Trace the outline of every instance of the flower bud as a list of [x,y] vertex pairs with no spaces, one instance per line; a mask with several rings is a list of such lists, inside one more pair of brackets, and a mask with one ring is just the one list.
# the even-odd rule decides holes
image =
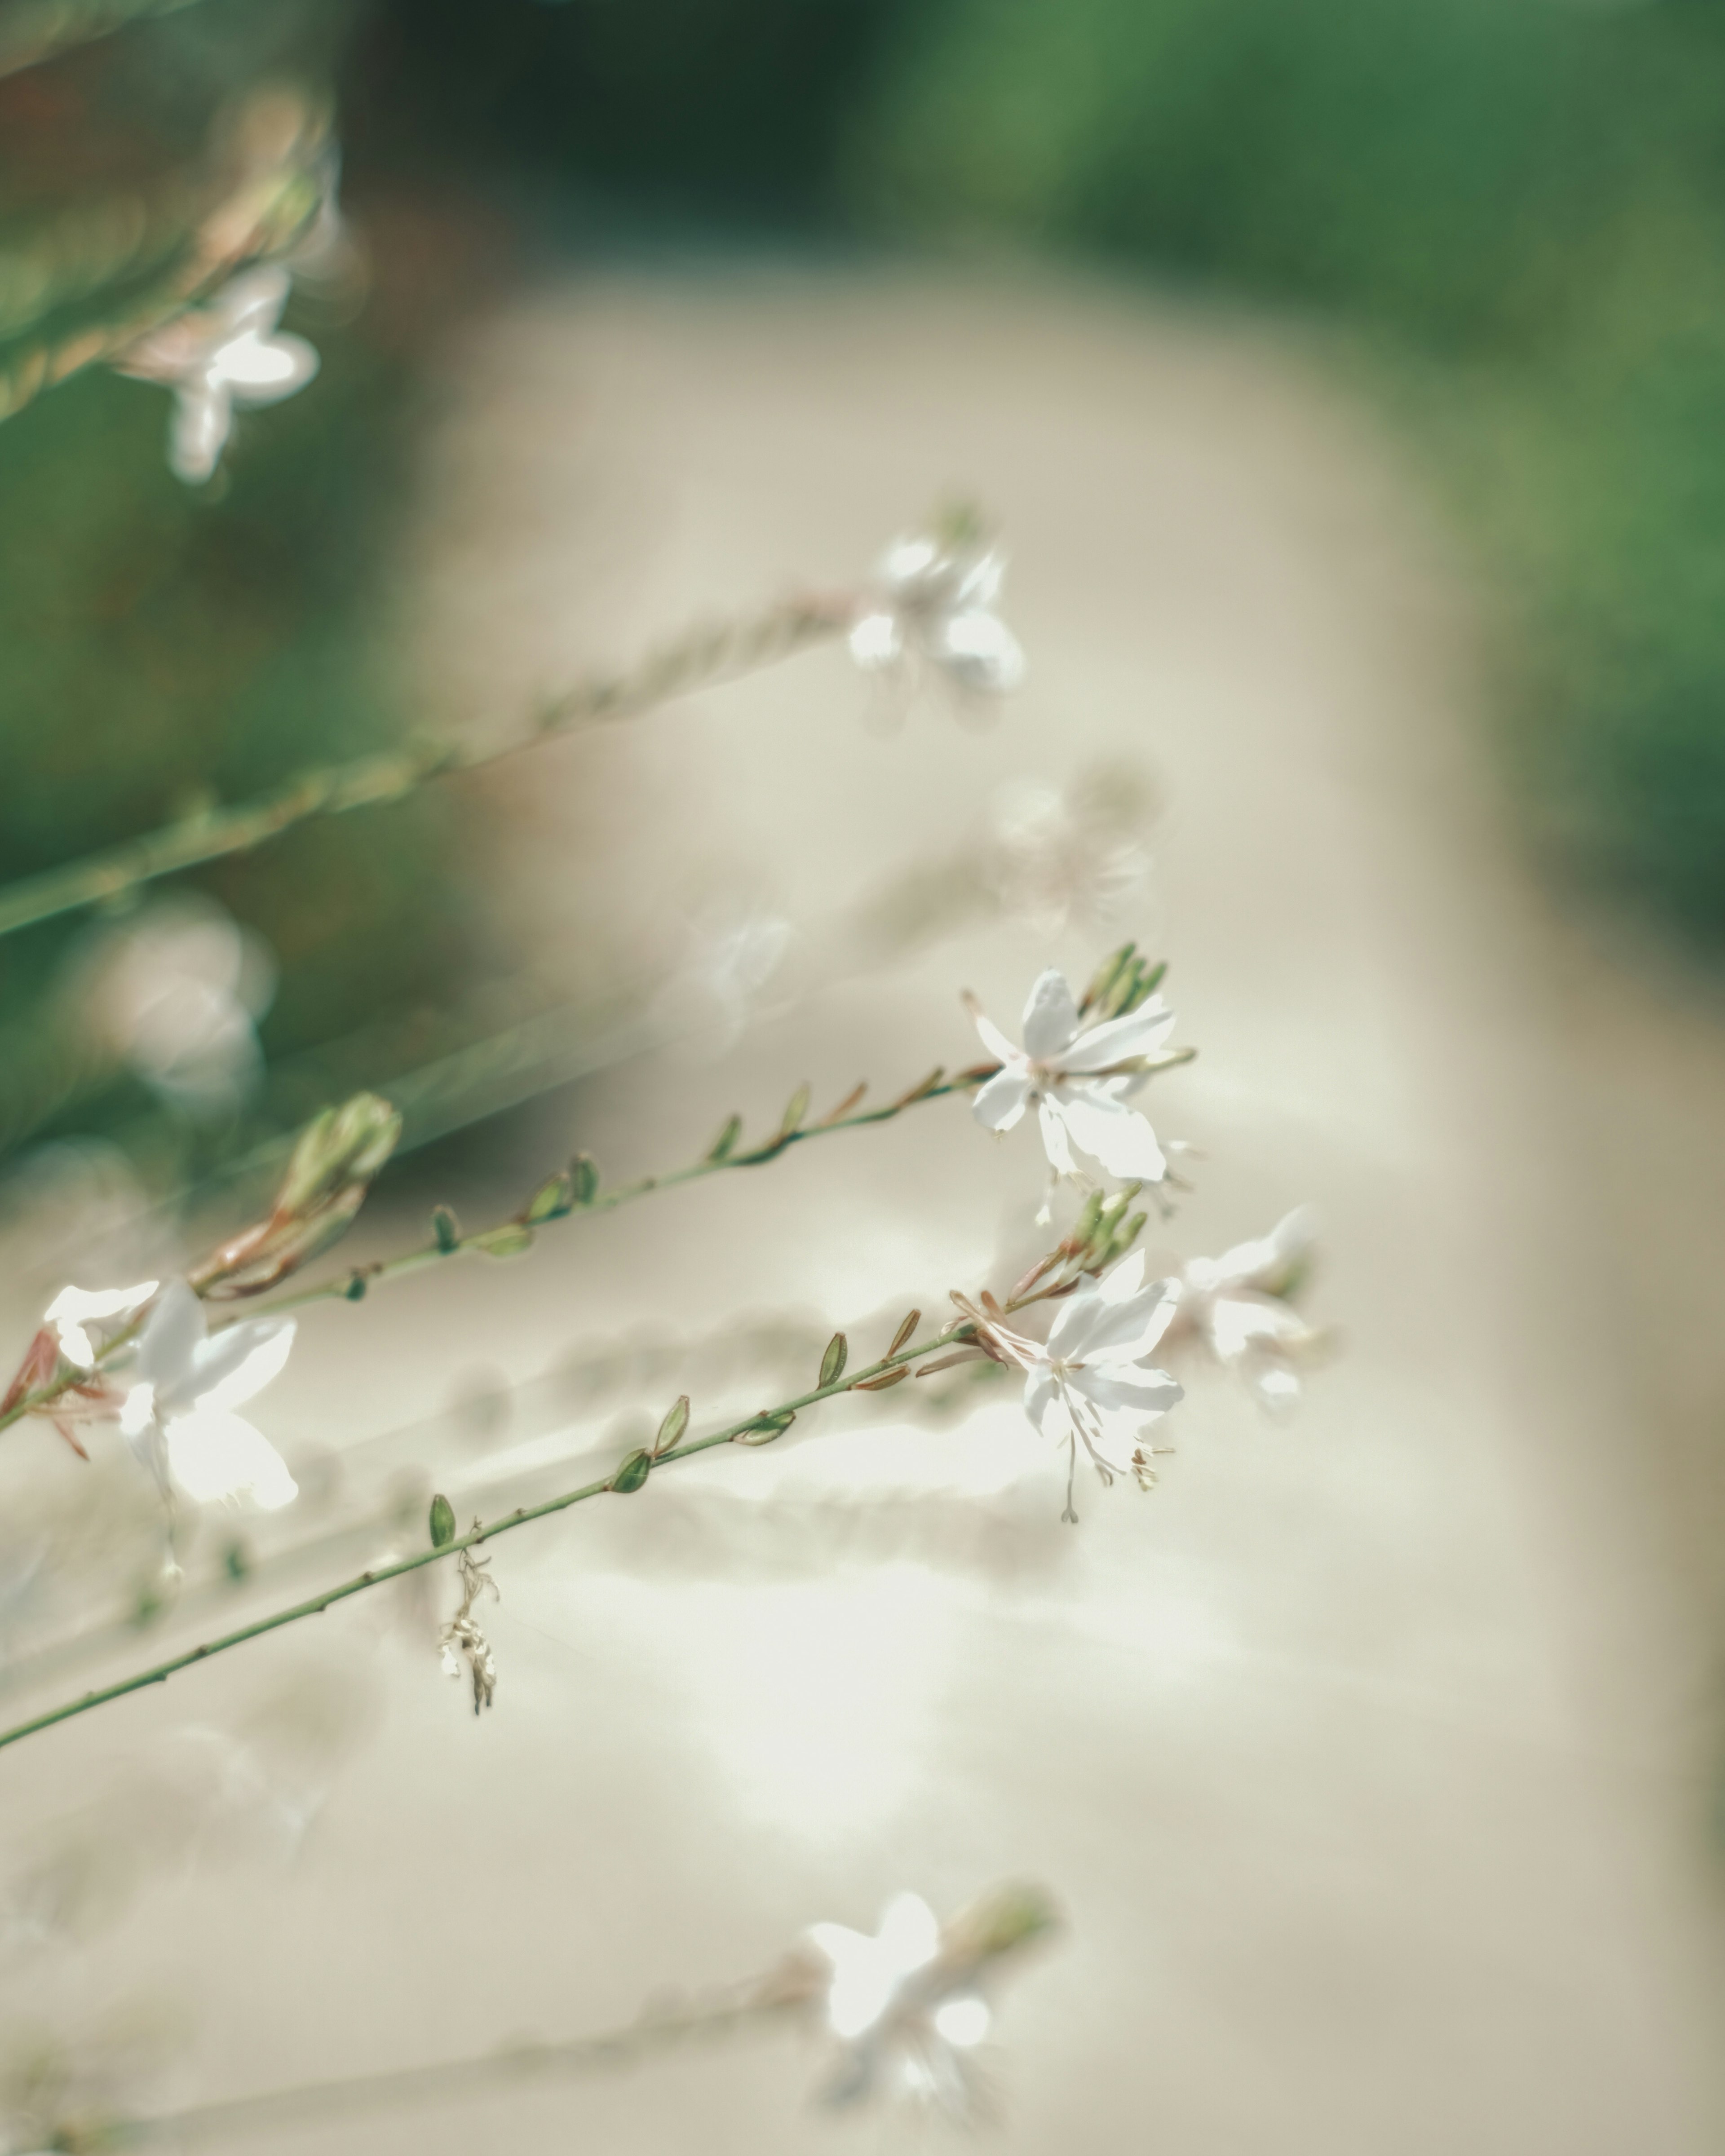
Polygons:
[[401,1114],[389,1102],[373,1094],[360,1093],[337,1107],[323,1111],[302,1132],[276,1198],[275,1213],[302,1218],[321,1208],[347,1185],[370,1183],[398,1143],[402,1126]]

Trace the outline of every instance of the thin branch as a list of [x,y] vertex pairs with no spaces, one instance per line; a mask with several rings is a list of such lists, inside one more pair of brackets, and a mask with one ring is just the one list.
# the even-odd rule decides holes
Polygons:
[[177,2143],[313,2123],[382,2106],[461,2097],[531,2078],[599,2067],[624,2067],[684,2042],[716,2039],[747,2025],[776,2021],[803,2010],[807,1999],[795,1989],[767,1982],[752,1984],[742,1994],[644,2015],[632,2023],[606,2033],[561,2043],[524,2042],[477,2056],[362,2076],[219,2102],[169,2114],[117,2121],[71,2133],[65,2143],[80,2155],[167,2140]]
[[270,1314],[327,1301],[363,1299],[373,1286],[436,1266],[452,1257],[465,1255],[497,1255],[500,1240],[506,1239],[506,1255],[520,1255],[538,1229],[559,1219],[606,1214],[658,1191],[672,1189],[732,1170],[764,1165],[780,1158],[795,1144],[896,1118],[909,1108],[929,1101],[969,1091],[994,1075],[999,1066],[992,1063],[922,1085],[883,1106],[779,1131],[761,1145],[716,1157],[711,1154],[679,1170],[644,1177],[609,1190],[600,1188],[593,1196],[531,1224],[520,1214],[462,1236],[448,1233],[395,1258],[356,1267],[328,1281],[278,1297],[249,1302],[245,1314]]
[[[454,1255],[521,1255],[531,1245],[539,1229],[556,1219],[608,1213],[639,1199],[732,1169],[763,1165],[778,1158],[795,1144],[828,1134],[894,1119],[911,1106],[973,1089],[994,1073],[992,1063],[946,1078],[937,1070],[903,1095],[876,1109],[781,1129],[763,1144],[740,1151],[716,1152],[686,1168],[597,1193],[530,1224],[520,1214],[464,1236],[448,1230],[398,1257],[352,1269],[321,1284],[264,1301],[252,1301],[244,1316],[299,1308],[322,1301],[362,1301],[373,1284],[424,1270]],[[43,1385],[23,1392],[0,1413],[0,1433],[60,1399],[90,1373],[70,1367]],[[135,1342],[148,1314],[147,1309],[136,1314],[99,1350],[99,1364]]]
[[0,25],[0,79],[49,60],[60,54],[96,41],[135,23],[178,12],[197,0],[16,0]]
[[322,1612],[344,1600],[475,1548],[504,1533],[623,1487],[634,1491],[660,1469],[718,1446],[741,1441],[760,1445],[774,1440],[802,1410],[856,1389],[879,1389],[875,1381],[897,1382],[893,1373],[968,1337],[970,1327],[961,1322],[921,1345],[904,1348],[868,1366],[839,1376],[832,1382],[649,1458],[644,1451],[631,1454],[613,1474],[531,1507],[524,1507],[441,1545],[368,1570],[330,1589],[0,1732],[0,1749],[168,1678],[227,1650]]
[[[846,603],[805,596],[783,603],[742,623],[702,625],[652,652],[634,668],[619,674],[593,675],[542,706],[527,730],[499,746],[438,739],[418,742],[396,751],[317,768],[249,802],[198,814],[0,890],[0,936],[129,893],[157,879],[257,847],[300,822],[399,799],[433,778],[487,767],[579,726],[636,716],[676,696],[763,668],[842,632],[850,617]],[[0,418],[7,412],[8,384],[0,374]]]

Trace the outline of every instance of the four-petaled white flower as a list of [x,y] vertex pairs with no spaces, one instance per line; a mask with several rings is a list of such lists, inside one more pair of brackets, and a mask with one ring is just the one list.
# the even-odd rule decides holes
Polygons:
[[169,463],[175,475],[189,484],[200,484],[213,476],[232,429],[234,409],[268,405],[290,396],[311,381],[320,366],[318,353],[305,340],[276,328],[293,281],[288,270],[279,264],[261,264],[236,276],[207,302],[151,331],[116,362],[121,372],[170,388],[177,400],[170,432]]
[[996,610],[1005,567],[1005,558],[995,547],[921,535],[901,537],[891,546],[877,567],[875,584],[853,622],[848,639],[852,658],[866,672],[900,671],[909,659],[919,658],[938,669],[961,690],[987,695],[1004,694],[1020,685],[1027,669],[1022,649]]
[[978,1122],[999,1134],[1014,1128],[1030,1106],[1035,1106],[1045,1152],[1055,1176],[1076,1177],[1072,1148],[1096,1158],[1110,1174],[1157,1185],[1169,1177],[1167,1157],[1147,1118],[1127,1102],[1153,1071],[1186,1060],[1183,1054],[1163,1050],[1176,1015],[1154,994],[1135,1011],[1086,1026],[1065,978],[1050,968],[1034,983],[1024,1013],[1024,1047],[1013,1045],[972,998],[967,998],[978,1034],[1003,1067],[979,1089],[972,1107]]
[[117,1317],[130,1317],[156,1294],[159,1284],[152,1280],[126,1289],[88,1291],[69,1285],[48,1305],[44,1321],[54,1327],[60,1352],[68,1362],[85,1371],[93,1370],[99,1358],[100,1345],[88,1327],[94,1322]]
[[255,1395],[280,1373],[291,1348],[295,1328],[292,1320],[254,1319],[208,1334],[203,1306],[186,1282],[176,1280],[163,1291],[139,1338],[132,1379],[121,1409],[121,1428],[165,1487],[170,1477],[198,1502],[248,1497],[263,1510],[277,1510],[293,1501],[298,1488],[282,1459],[262,1434],[233,1409]]
[[973,2109],[973,2082],[966,2053],[984,2041],[990,2027],[990,2009],[978,1989],[975,1964],[943,1955],[941,1928],[930,1907],[914,1893],[901,1893],[887,1904],[875,1935],[827,1922],[812,1926],[809,1937],[831,1968],[825,2005],[829,2026],[842,2048],[840,2065],[827,2091],[827,2101],[839,2106],[856,2103],[878,2094],[905,2096],[965,2118]]
[[1194,1259],[1184,1266],[1179,1281],[1173,1338],[1189,1334],[1198,1337],[1220,1363],[1240,1374],[1265,1408],[1284,1414],[1297,1405],[1301,1390],[1296,1360],[1322,1347],[1324,1335],[1305,1319],[1288,1299],[1299,1287],[1319,1230],[1316,1209],[1303,1206],[1289,1214],[1265,1236],[1238,1244],[1215,1259]]
[[1144,1284],[1144,1254],[1134,1250],[1100,1277],[1086,1276],[1061,1306],[1045,1344],[1008,1327],[999,1306],[986,1297],[983,1306],[954,1296],[976,1329],[978,1344],[985,1354],[1026,1373],[1023,1403],[1026,1416],[1045,1437],[1069,1449],[1068,1496],[1064,1518],[1076,1520],[1071,1501],[1071,1476],[1081,1443],[1106,1482],[1129,1472],[1147,1489],[1155,1481],[1152,1452],[1145,1442],[1148,1430],[1183,1398],[1183,1388],[1168,1372],[1150,1363],[1178,1307],[1178,1283],[1167,1278]]

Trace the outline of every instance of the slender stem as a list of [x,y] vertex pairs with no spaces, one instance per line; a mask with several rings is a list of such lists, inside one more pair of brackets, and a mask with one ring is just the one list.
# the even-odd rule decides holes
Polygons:
[[[558,1219],[574,1219],[610,1212],[655,1192],[675,1188],[732,1170],[768,1164],[800,1142],[895,1118],[911,1106],[975,1088],[999,1067],[993,1063],[973,1068],[934,1085],[925,1085],[883,1106],[779,1132],[762,1145],[716,1158],[710,1156],[682,1168],[598,1192],[591,1200],[536,1224],[543,1228]],[[451,1257],[467,1254],[488,1255],[487,1240],[523,1224],[516,1215],[509,1219],[444,1243],[434,1240],[394,1258],[352,1269],[330,1280],[248,1307],[247,1314],[269,1314],[331,1300],[361,1301],[374,1285],[434,1267]]]
[[[0,1732],[0,1748],[157,1683],[231,1649],[326,1610],[336,1604],[484,1543],[495,1537],[613,1491],[614,1474],[482,1524],[446,1544],[372,1568],[291,1607],[251,1623]],[[749,1437],[765,1443],[794,1414],[968,1338],[969,1327],[961,1323],[919,1346],[906,1348],[830,1383],[667,1450],[651,1463],[650,1473],[707,1450]]]
[[646,2015],[612,2031],[561,2043],[523,2042],[481,2056],[327,2082],[203,2105],[171,2114],[115,2121],[68,2137],[78,2154],[169,2139],[177,2142],[305,2123],[380,2105],[462,2096],[533,2076],[601,2066],[624,2066],[689,2040],[715,2038],[747,2025],[782,2019],[804,2004],[797,1994],[756,1984],[742,1995]]
[[[677,696],[769,665],[844,629],[850,611],[845,600],[803,597],[786,602],[744,622],[696,627],[620,674],[593,675],[541,707],[527,729],[499,745],[447,739],[424,739],[392,752],[319,767],[249,801],[195,814],[0,890],[0,936],[129,893],[157,879],[256,847],[301,822],[398,799],[433,778],[487,767],[581,725],[636,716]],[[0,379],[0,418],[6,411],[6,383]]]
[[[799,1142],[826,1134],[894,1119],[911,1106],[973,1088],[993,1073],[996,1065],[975,1067],[932,1086],[926,1081],[881,1107],[778,1133],[764,1144],[716,1159],[711,1156],[686,1168],[598,1193],[592,1200],[536,1224],[532,1231],[552,1224],[552,1219],[607,1213],[659,1190],[673,1188],[727,1170],[768,1163]],[[445,1243],[435,1240],[393,1259],[350,1270],[331,1280],[236,1312],[233,1323],[254,1314],[268,1314],[323,1301],[362,1300],[375,1282],[404,1277],[463,1254],[496,1255],[486,1246],[490,1238],[524,1225],[517,1216]],[[0,1431],[51,1405],[89,1376],[87,1372],[69,1368],[48,1383],[23,1394],[0,1414]],[[147,1316],[147,1309],[130,1320],[98,1353],[100,1363],[135,1341]]]
[[47,61],[62,52],[98,40],[135,22],[171,13],[195,3],[195,0],[16,0],[0,31],[0,79]]

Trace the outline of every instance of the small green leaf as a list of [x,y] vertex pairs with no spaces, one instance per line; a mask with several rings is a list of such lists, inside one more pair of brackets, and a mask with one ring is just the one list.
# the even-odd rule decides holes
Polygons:
[[896,1353],[906,1346],[915,1332],[922,1317],[922,1312],[917,1309],[912,1309],[901,1323],[886,1351],[888,1358]]
[[848,1356],[848,1344],[845,1335],[841,1332],[836,1332],[828,1345],[822,1358],[819,1376],[819,1387],[823,1390],[836,1383],[845,1369]]
[[593,1204],[599,1186],[599,1176],[597,1166],[590,1156],[582,1153],[576,1155],[570,1168],[574,1205],[584,1208]]
[[501,1259],[520,1255],[531,1247],[534,1239],[533,1229],[520,1222],[509,1222],[470,1238],[470,1246],[490,1257]]
[[363,1274],[356,1270],[341,1292],[345,1299],[356,1302],[364,1299],[368,1291],[367,1277]]
[[228,1544],[223,1553],[223,1569],[228,1579],[236,1584],[242,1583],[249,1577],[252,1568],[251,1558],[246,1545],[242,1540],[235,1539]]
[[875,1378],[858,1380],[854,1389],[858,1390],[877,1391],[891,1388],[912,1374],[909,1364],[901,1364]]
[[652,1463],[651,1457],[646,1450],[638,1448],[626,1456],[611,1479],[609,1488],[617,1494],[631,1494],[641,1489],[648,1480]]
[[445,1205],[439,1205],[433,1211],[432,1224],[438,1250],[444,1255],[452,1254],[459,1248],[461,1238],[459,1224],[452,1209]]
[[794,1410],[787,1410],[774,1414],[763,1414],[733,1438],[733,1442],[752,1447],[765,1445],[774,1441],[789,1428],[795,1419]]
[[797,1089],[788,1103],[779,1127],[778,1137],[787,1138],[798,1129],[807,1114],[811,1098],[811,1087],[806,1082]]
[[944,1075],[944,1066],[937,1065],[917,1083],[900,1096],[892,1105],[895,1109],[901,1109],[915,1104],[927,1096],[939,1085]]
[[534,1224],[562,1217],[573,1209],[576,1201],[573,1173],[565,1168],[546,1180],[533,1194],[521,1217],[525,1224]]
[[429,1510],[429,1537],[433,1548],[444,1548],[454,1540],[456,1530],[455,1516],[450,1501],[439,1492],[434,1496]]
[[712,1163],[721,1163],[729,1158],[741,1138],[743,1126],[741,1115],[732,1114],[728,1119],[706,1156],[706,1161]]
[[656,1459],[672,1449],[680,1441],[690,1421],[691,1404],[689,1396],[680,1396],[665,1417],[655,1436],[652,1448],[652,1456]]

